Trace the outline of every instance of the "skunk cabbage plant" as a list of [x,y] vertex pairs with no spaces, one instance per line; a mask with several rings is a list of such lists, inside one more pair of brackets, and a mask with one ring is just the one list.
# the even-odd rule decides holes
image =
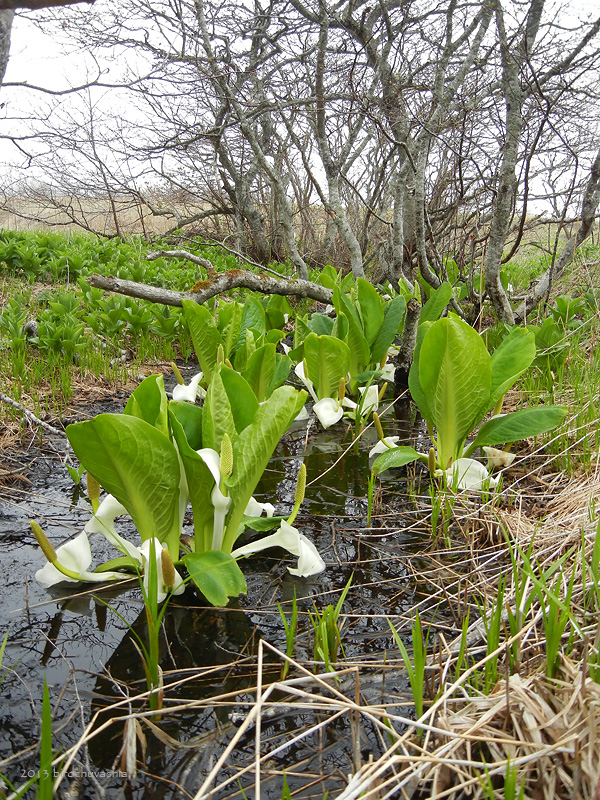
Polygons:
[[[472,328],[452,313],[434,323],[426,322],[420,325],[414,359],[409,376],[409,385],[412,395],[428,425],[435,448],[435,468],[441,471],[449,470],[456,461],[470,458],[478,447],[499,445],[542,434],[558,426],[566,416],[566,408],[554,406],[527,408],[507,414],[500,413],[504,395],[531,364],[536,354],[535,341],[532,333],[522,328],[514,328],[490,357],[482,338]],[[391,467],[402,465],[418,459],[426,462],[428,458],[409,447],[389,448],[372,465],[376,475]],[[466,445],[466,440],[479,426],[490,411],[494,414],[480,427],[470,444]],[[466,466],[463,462],[460,472],[467,474]],[[452,469],[451,476],[458,474]]]
[[[282,518],[274,517],[272,504],[259,504],[252,495],[280,438],[303,407],[307,395],[288,386],[276,388],[260,405],[254,389],[243,376],[223,364],[214,366],[203,408],[188,402],[167,402],[162,375],[148,376],[132,394],[122,414],[101,414],[91,420],[68,426],[67,435],[73,449],[91,477],[110,494],[101,504],[93,503],[95,513],[74,549],[44,550],[50,563],[41,577],[47,586],[59,579],[82,580],[107,580],[123,576],[114,570],[145,571],[151,541],[167,548],[174,563],[184,564],[190,576],[211,603],[220,605],[246,589],[245,581],[232,553],[236,540],[248,526],[263,531],[283,524]],[[309,558],[306,543],[286,530],[287,537],[273,535],[245,547],[240,555],[277,545],[285,547],[300,558],[303,575],[311,564],[317,572],[325,565]],[[87,533],[100,532],[123,554],[91,574],[88,570],[91,561]],[[143,542],[139,548],[116,534],[114,517],[126,513],[131,517]],[[185,515],[190,501],[193,513],[194,536],[188,552],[179,560]],[[177,591],[183,590],[183,583],[177,574]],[[265,510],[267,519],[255,519]],[[64,555],[68,564],[59,559]]]

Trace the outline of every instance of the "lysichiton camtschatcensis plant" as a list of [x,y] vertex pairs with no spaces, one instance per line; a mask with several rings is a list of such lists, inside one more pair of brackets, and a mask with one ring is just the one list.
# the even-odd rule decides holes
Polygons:
[[[40,576],[46,587],[61,580],[86,581],[122,579],[123,573],[144,571],[147,565],[149,542],[166,549],[175,565],[184,565],[193,581],[213,605],[224,605],[229,597],[246,591],[246,583],[235,558],[271,546],[282,546],[299,558],[298,574],[309,575],[325,567],[312,544],[290,526],[297,511],[287,521],[273,515],[273,505],[258,503],[252,495],[280,438],[301,410],[308,395],[289,386],[279,387],[260,405],[247,379],[224,364],[215,364],[203,408],[187,401],[168,403],[161,374],[147,377],[130,397],[122,414],[101,414],[91,420],[68,426],[67,433],[72,448],[92,478],[91,486],[100,485],[109,493],[100,504],[98,491],[90,492],[95,515],[76,539],[54,552],[44,536],[34,529],[49,561]],[[90,572],[91,556],[88,533],[101,533],[122,555]],[[126,513],[132,518],[141,538],[141,548],[120,536],[115,529],[115,518]],[[279,526],[279,532],[232,552],[237,539],[246,528],[265,531]],[[193,513],[194,536],[181,559],[181,537],[189,502]],[[183,591],[183,581],[178,574],[172,592]],[[159,599],[166,594],[159,581]]]
[[[412,396],[427,424],[433,442],[435,459],[433,466],[437,475],[445,474],[449,485],[459,489],[482,489],[489,478],[486,468],[470,457],[479,447],[505,445],[525,438],[542,434],[558,426],[565,418],[567,411],[565,407],[551,406],[528,408],[505,414],[500,413],[504,396],[535,358],[535,341],[532,333],[522,328],[514,328],[491,356],[478,333],[452,313],[446,318],[420,326],[413,364],[409,376],[409,385]],[[428,463],[429,458],[410,447],[391,447],[377,457],[373,465],[374,474],[418,460]],[[481,425],[471,442],[467,444],[467,438]],[[481,424],[488,412],[492,412],[491,418]]]

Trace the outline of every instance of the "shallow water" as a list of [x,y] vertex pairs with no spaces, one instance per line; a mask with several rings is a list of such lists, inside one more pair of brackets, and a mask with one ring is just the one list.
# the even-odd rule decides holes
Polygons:
[[[404,559],[420,548],[420,535],[406,531],[414,520],[414,506],[407,502],[405,480],[397,471],[386,481],[391,495],[399,497],[366,527],[368,451],[377,438],[372,428],[352,447],[352,431],[343,423],[326,432],[297,424],[281,441],[255,495],[276,505],[278,515],[291,512],[300,459],[307,464],[308,484],[305,501],[295,525],[313,540],[327,563],[327,571],[310,579],[293,578],[285,567],[292,562],[275,549],[243,561],[249,594],[232,601],[227,609],[207,608],[191,589],[171,603],[165,618],[166,642],[161,649],[166,685],[178,680],[183,684],[165,691],[165,708],[193,700],[198,706],[163,716],[159,728],[175,740],[197,746],[176,750],[145,727],[146,754],[137,748],[141,767],[134,786],[127,786],[127,797],[178,796],[182,790],[194,794],[255,697],[246,692],[256,685],[255,655],[260,638],[285,651],[285,633],[276,602],[288,612],[295,592],[300,610],[295,656],[301,663],[313,659],[308,611],[336,603],[341,589],[353,578],[344,609],[343,643],[346,660],[361,665],[363,702],[392,704],[407,698],[405,680],[391,677],[382,682],[382,664],[394,650],[387,617],[411,610],[418,587]],[[115,798],[124,780],[100,774],[120,767],[118,757],[123,741],[123,715],[142,706],[134,697],[146,687],[132,630],[144,637],[145,619],[140,593],[132,580],[118,587],[70,592],[65,586],[45,592],[32,577],[44,561],[29,527],[29,519],[39,519],[54,546],[81,530],[91,512],[86,500],[78,496],[64,466],[64,444],[46,440],[42,450],[31,448],[29,464],[30,489],[0,489],[0,535],[6,579],[0,585],[3,630],[9,626],[0,693],[0,771],[19,785],[37,765],[36,746],[44,675],[50,687],[55,747],[64,750],[75,742],[94,712],[101,712],[96,727],[109,717],[116,720],[89,742],[89,762],[79,761],[67,783],[81,785],[81,796],[100,796],[95,780],[112,787],[108,795]],[[264,719],[261,734],[274,756],[263,770],[264,796],[281,797],[280,770],[287,769],[290,789],[322,797],[326,790],[339,792],[358,757],[376,756],[385,744],[369,725],[361,727],[361,741],[354,745],[349,714],[343,715],[293,745],[287,745],[298,731],[315,725],[326,713],[291,708]],[[410,418],[410,408],[397,406],[383,417],[386,436],[395,433],[411,444],[425,436],[420,423]],[[255,732],[252,727],[239,743],[218,781],[253,761]],[[267,654],[263,683],[279,678],[281,660]],[[95,542],[99,559],[112,557],[108,543]],[[252,777],[247,774],[240,783],[247,797],[253,797]],[[242,796],[235,782],[216,796]],[[123,707],[105,711],[119,700]],[[16,763],[9,758],[23,752]]]

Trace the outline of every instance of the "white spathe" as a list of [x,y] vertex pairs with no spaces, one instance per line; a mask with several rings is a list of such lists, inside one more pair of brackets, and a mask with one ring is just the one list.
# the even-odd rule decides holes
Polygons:
[[216,550],[221,550],[223,539],[225,518],[231,505],[231,498],[222,493],[220,487],[221,476],[220,467],[220,456],[216,451],[211,448],[202,448],[196,452],[203,460],[209,469],[215,481],[215,485],[211,494],[211,499],[214,509],[213,535],[211,549]]
[[313,410],[323,428],[329,428],[342,418],[344,411],[342,405],[335,399],[327,397],[315,402],[313,406]]
[[318,398],[314,386],[313,382],[306,376],[304,368],[304,362],[300,361],[294,368],[294,371],[296,375],[302,382],[306,387],[316,404]]
[[162,543],[156,538],[152,538],[145,541],[139,550],[143,558],[143,566],[144,568],[143,581],[145,593],[147,599],[150,589],[150,574],[149,563],[153,553],[156,567],[157,581],[157,602],[160,603],[164,601],[170,591],[177,596],[181,594],[185,591],[185,584],[179,573],[175,569],[175,582],[173,587],[165,587],[162,566],[162,562],[161,551],[167,547],[166,543]]
[[113,572],[96,573],[87,571],[92,561],[92,555],[87,533],[83,530],[77,537],[58,548],[56,552],[57,558],[61,565],[78,575],[78,578],[72,578],[65,575],[49,562],[35,573],[35,579],[46,589],[54,585],[64,582],[76,583],[81,582],[93,582],[97,583],[124,578],[123,573]]
[[373,412],[378,410],[379,402],[379,387],[373,384],[368,387],[359,387],[359,391],[364,397],[362,404],[362,415],[365,416]]
[[245,515],[251,517],[261,517],[263,510],[268,518],[274,516],[274,505],[270,503],[259,503],[252,495],[244,512]]
[[297,557],[298,561],[297,567],[288,567],[289,573],[302,577],[308,577],[319,573],[325,570],[326,566],[313,543],[305,536],[283,519],[279,528],[275,533],[234,550],[231,554],[233,558],[240,558],[273,547],[281,547]]
[[116,531],[114,521],[117,516],[128,514],[127,509],[113,496],[109,494],[105,496],[94,515],[84,527],[84,532],[89,533],[99,533],[111,543],[114,547],[135,560],[141,564],[141,560],[139,549],[134,545],[119,535]]
[[389,449],[393,449],[396,447],[400,437],[398,436],[383,437],[385,438],[382,441],[381,438],[369,452],[369,458],[376,456],[385,452]]
[[191,378],[189,384],[177,384],[174,388],[172,393],[174,401],[179,402],[185,401],[190,403],[194,403],[198,395],[202,398],[206,397],[206,392],[199,384],[203,377],[203,373],[200,372]]
[[381,371],[381,376],[382,380],[389,382],[393,382],[395,377],[395,372],[396,366],[392,363],[386,363],[383,367]]
[[447,482],[448,488],[455,488],[460,491],[465,491],[469,490],[480,491],[484,488],[484,483],[491,489],[496,488],[499,479],[492,478],[484,465],[474,459],[466,458],[459,458],[445,471],[437,470],[435,474],[438,477],[445,474]]
[[515,459],[516,454],[511,452],[505,451],[489,446],[484,446],[482,449],[488,460],[488,466],[490,469],[507,467],[511,465]]

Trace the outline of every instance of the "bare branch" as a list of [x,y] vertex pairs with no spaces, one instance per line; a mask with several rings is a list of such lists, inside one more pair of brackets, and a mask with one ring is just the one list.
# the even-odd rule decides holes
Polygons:
[[88,283],[94,287],[170,306],[182,306],[182,299],[189,299],[201,304],[213,297],[235,288],[246,288],[266,294],[289,296],[306,297],[325,303],[331,302],[333,292],[322,285],[299,279],[277,279],[267,275],[262,275],[240,270],[233,270],[198,281],[190,292],[178,292],[109,276],[93,275],[88,278]]

